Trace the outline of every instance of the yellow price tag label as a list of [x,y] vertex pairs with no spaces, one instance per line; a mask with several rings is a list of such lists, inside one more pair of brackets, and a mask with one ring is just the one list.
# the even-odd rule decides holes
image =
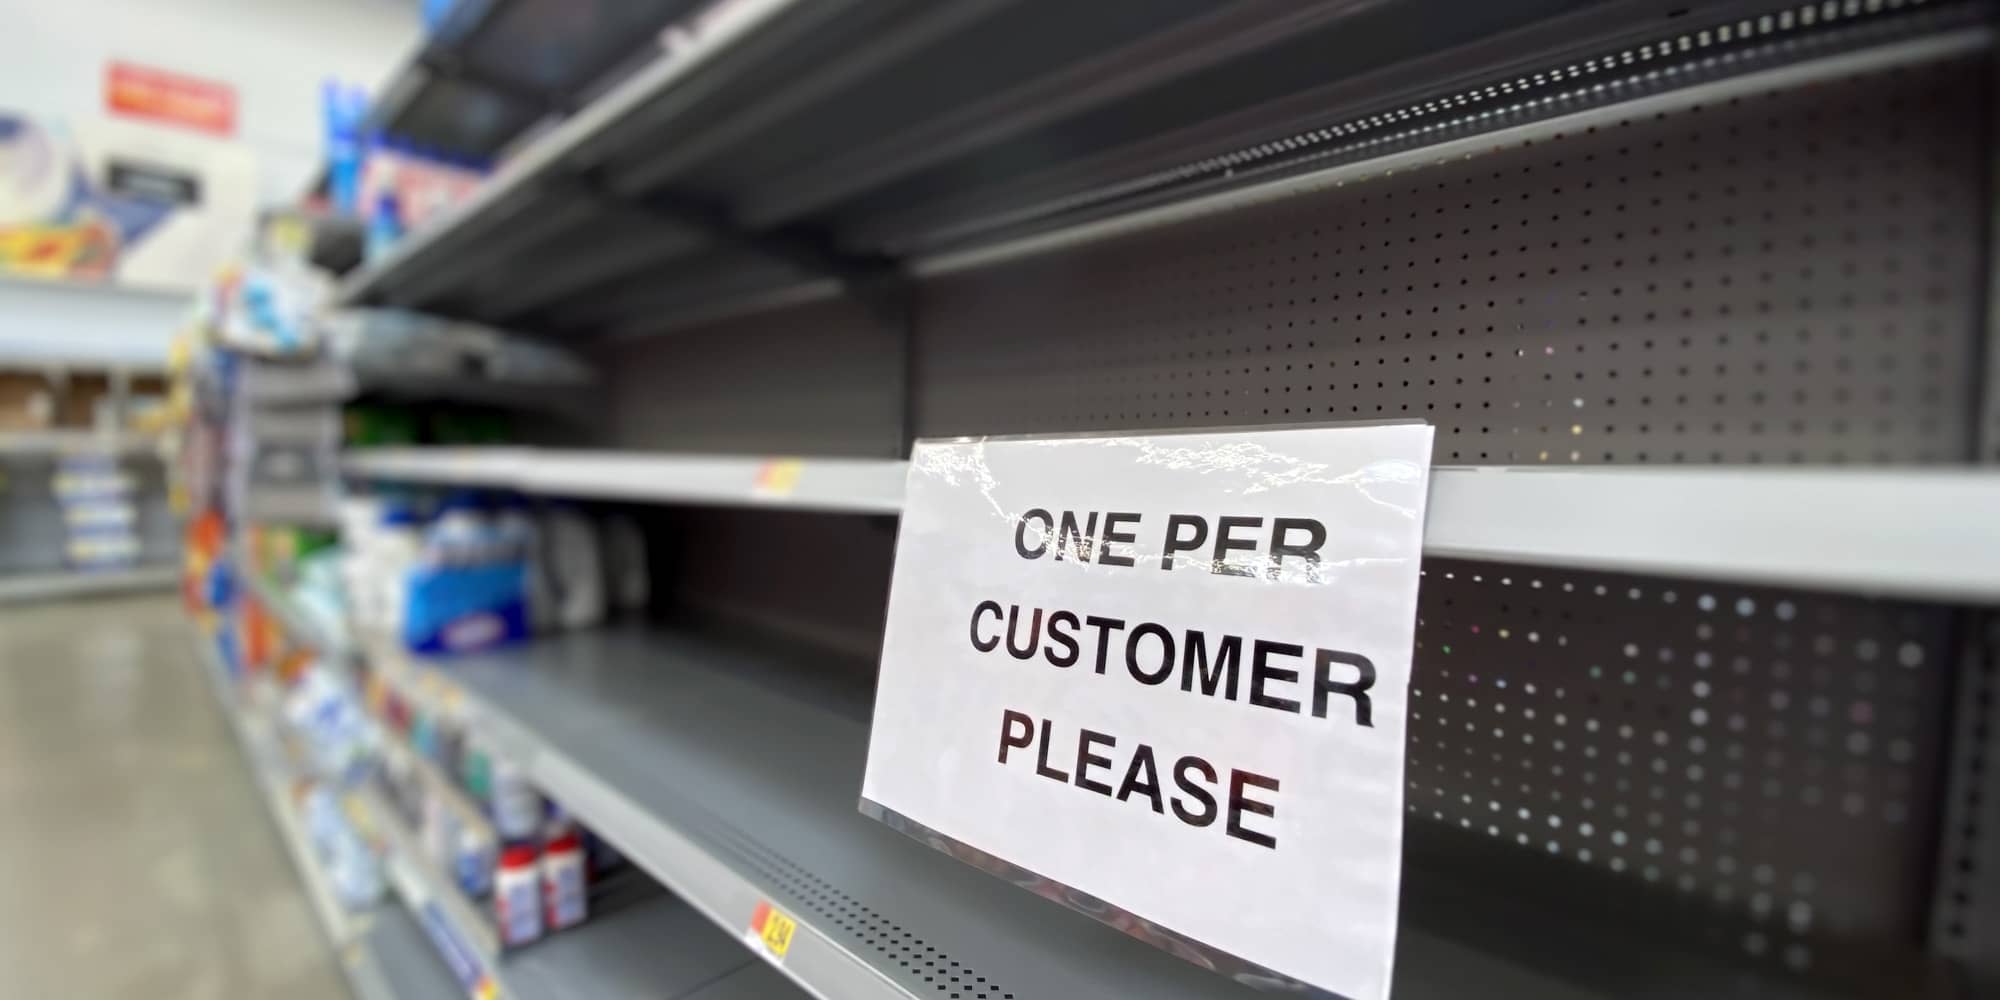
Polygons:
[[782,498],[792,494],[803,472],[803,461],[796,459],[777,459],[765,463],[759,470],[753,489],[753,494],[762,497]]
[[786,956],[797,927],[796,921],[767,902],[759,902],[752,916],[751,930],[775,959],[782,959]]

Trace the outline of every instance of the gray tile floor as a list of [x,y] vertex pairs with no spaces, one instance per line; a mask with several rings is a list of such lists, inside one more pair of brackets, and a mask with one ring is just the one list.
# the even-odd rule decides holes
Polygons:
[[6,996],[104,998],[346,998],[343,979],[193,652],[184,618],[173,598],[149,596],[0,608],[0,960]]

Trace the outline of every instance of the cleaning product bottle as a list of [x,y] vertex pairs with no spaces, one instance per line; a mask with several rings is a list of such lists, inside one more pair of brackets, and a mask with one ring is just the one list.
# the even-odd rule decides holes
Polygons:
[[529,783],[524,769],[505,759],[493,758],[490,765],[492,818],[497,833],[505,840],[526,840],[539,836],[544,806],[541,794]]
[[532,843],[514,843],[502,849],[494,881],[494,910],[502,944],[508,947],[517,947],[536,941],[543,934],[543,909],[541,903],[539,861],[537,849]]
[[605,579],[598,534],[588,515],[572,505],[555,505],[548,510],[543,523],[543,554],[555,592],[557,625],[565,629],[583,629],[601,623],[605,608]]
[[581,840],[573,828],[548,841],[544,850],[541,865],[546,908],[545,923],[549,931],[562,930],[582,922],[587,915],[586,860]]
[[364,258],[370,263],[387,256],[404,235],[398,196],[392,185],[387,185],[379,193],[368,221],[364,247]]

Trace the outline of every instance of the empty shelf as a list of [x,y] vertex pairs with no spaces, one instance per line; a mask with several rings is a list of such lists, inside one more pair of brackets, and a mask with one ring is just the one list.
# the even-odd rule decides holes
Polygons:
[[[526,767],[533,781],[722,928],[742,934],[758,904],[767,901],[799,921],[782,970],[820,996],[999,1000],[1096,996],[1211,997],[1257,994],[861,816],[856,805],[868,740],[866,692],[824,685],[824,665],[802,653],[769,651],[742,642],[659,630],[611,629],[562,637],[433,667],[384,650],[376,656],[393,669],[431,669],[458,685],[494,749]],[[1456,997],[1475,987],[1492,995],[1576,998],[1622,994],[1671,969],[1678,986],[1703,990],[1743,982],[1741,969],[1706,967],[1644,938],[1548,918],[1523,900],[1509,903],[1515,918],[1474,927],[1475,932],[1519,936],[1515,924],[1563,947],[1520,947],[1536,964],[1515,958],[1514,942],[1485,948],[1432,931],[1468,905],[1462,893],[1414,878],[1407,885],[1397,973],[1399,997]]]

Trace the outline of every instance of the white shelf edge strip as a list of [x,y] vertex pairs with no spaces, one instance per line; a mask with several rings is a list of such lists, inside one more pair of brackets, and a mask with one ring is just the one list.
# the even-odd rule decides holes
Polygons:
[[546,450],[523,448],[349,450],[343,457],[343,467],[351,476],[402,481],[506,488],[526,493],[600,499],[644,500],[765,506],[891,514],[900,512],[908,463],[892,459],[870,459],[660,455],[634,452]]
[[[533,783],[601,836],[615,844],[626,857],[732,937],[743,937],[757,904],[770,900],[763,888],[714,857],[709,850],[550,745],[510,715],[461,688],[469,713],[480,721],[496,752],[524,767]],[[785,958],[770,963],[804,990],[818,997],[905,997],[909,996],[866,960],[841,947],[793,911],[797,926]],[[376,646],[368,655],[397,662],[396,670],[417,671],[432,669],[419,660]]]
[[[1968,469],[1885,469],[1698,467],[1650,468],[1440,467],[1433,469],[1425,554],[1566,568],[1654,574],[1940,600],[2000,602],[2000,472]],[[899,513],[907,463],[893,460],[801,459],[787,493],[759,487],[759,476],[779,460],[748,457],[545,451],[524,448],[414,449],[349,452],[343,461],[348,473],[370,478],[497,487],[561,496],[794,507],[877,513]]]

